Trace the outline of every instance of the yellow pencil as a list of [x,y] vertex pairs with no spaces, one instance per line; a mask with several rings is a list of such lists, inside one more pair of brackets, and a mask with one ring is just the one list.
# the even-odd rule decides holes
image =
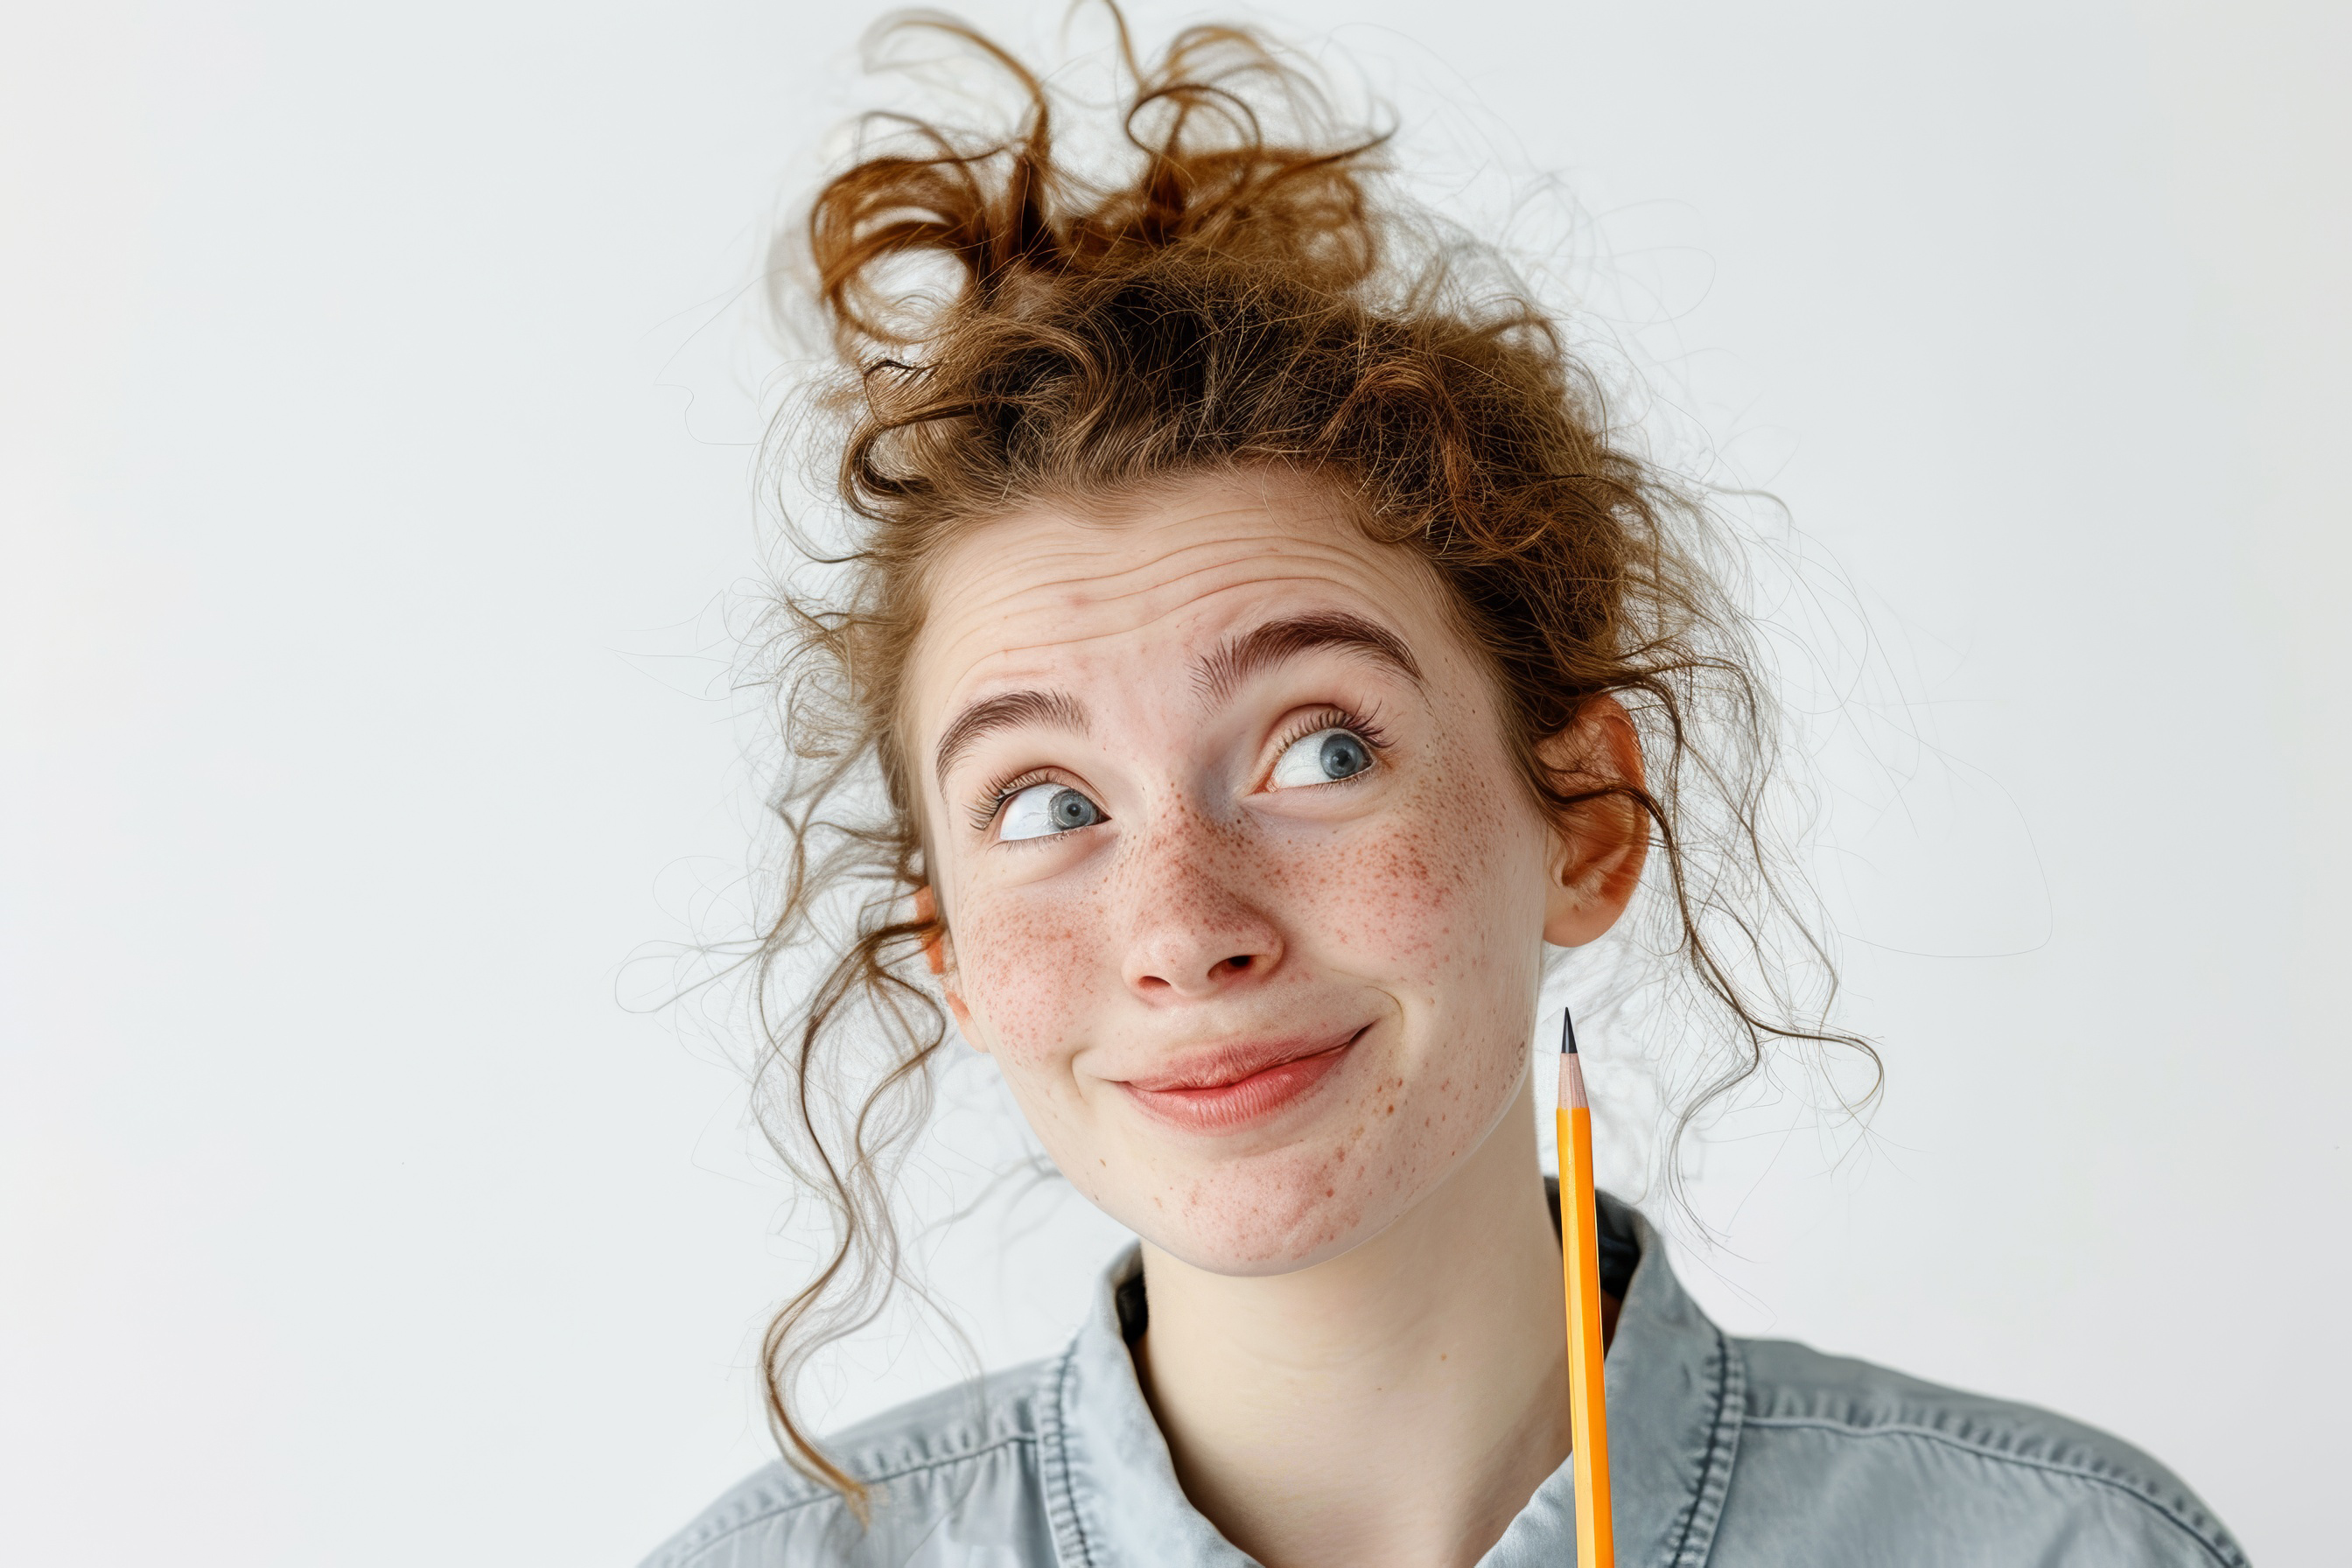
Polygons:
[[1603,1365],[1603,1348],[1590,1110],[1571,1023],[1564,1009],[1557,1115],[1563,1268],[1566,1286],[1573,1472],[1580,1568],[1613,1568]]

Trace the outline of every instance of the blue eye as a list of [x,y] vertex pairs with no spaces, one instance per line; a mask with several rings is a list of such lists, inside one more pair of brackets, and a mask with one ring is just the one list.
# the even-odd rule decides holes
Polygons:
[[1066,785],[1048,783],[1022,789],[1005,801],[1000,819],[999,838],[1004,840],[1030,839],[1082,828],[1105,820],[1105,815],[1097,805],[1080,792]]
[[1322,730],[1291,743],[1276,761],[1270,782],[1274,788],[1282,788],[1335,782],[1364,773],[1374,764],[1370,744],[1349,730],[1335,727]]

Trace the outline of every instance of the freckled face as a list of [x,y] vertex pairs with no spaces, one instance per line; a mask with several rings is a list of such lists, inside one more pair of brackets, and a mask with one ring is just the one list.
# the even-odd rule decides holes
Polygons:
[[1487,679],[1444,615],[1441,585],[1411,556],[1364,539],[1326,492],[1301,480],[1255,477],[1200,481],[1111,521],[1044,507],[988,524],[937,562],[928,620],[911,665],[907,739],[923,785],[932,879],[951,935],[949,984],[969,1041],[992,1056],[1060,1170],[1108,1213],[1179,1259],[1226,1274],[1285,1272],[1334,1256],[1382,1229],[1433,1188],[1497,1125],[1527,1072],[1552,840],[1507,759]]

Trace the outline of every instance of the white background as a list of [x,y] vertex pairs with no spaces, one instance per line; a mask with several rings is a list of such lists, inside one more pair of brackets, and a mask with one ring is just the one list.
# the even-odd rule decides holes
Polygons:
[[[0,31],[0,742],[7,761],[0,826],[0,1559],[101,1563],[629,1563],[765,1452],[747,1367],[758,1322],[803,1254],[775,1235],[779,1186],[746,1150],[739,1082],[700,1012],[631,1010],[669,974],[661,943],[722,933],[758,792],[725,679],[724,605],[760,559],[750,450],[765,360],[739,304],[766,224],[813,172],[819,136],[857,105],[862,4],[13,5]],[[1866,711],[1823,751],[1832,834],[1823,886],[1846,931],[1853,1019],[1885,1042],[1891,1088],[1871,1140],[1748,1135],[1709,1151],[1698,1198],[1729,1241],[1681,1265],[1723,1320],[2054,1407],[2123,1433],[2181,1471],[2264,1563],[2319,1562],[2340,1539],[2346,1237],[2347,591],[2347,10],[2270,4],[1625,5],[1289,1],[1268,19],[1341,46],[1396,100],[1433,169],[1483,134],[1515,168],[1561,173],[1613,262],[1662,391],[1740,477],[1770,487],[1868,616]],[[964,1324],[992,1363],[1057,1342],[1110,1231],[1045,1194],[1022,1237],[959,1238]],[[876,1336],[824,1386],[845,1416],[944,1376],[931,1341]],[[1058,6],[993,2],[974,13],[1019,42],[1051,41]],[[1185,12],[1138,5],[1146,39]]]

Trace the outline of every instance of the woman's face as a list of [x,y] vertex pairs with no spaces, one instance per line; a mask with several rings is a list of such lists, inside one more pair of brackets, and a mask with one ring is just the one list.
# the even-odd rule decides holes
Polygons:
[[967,1039],[995,1058],[1032,1126],[1062,1171],[1108,1213],[1177,1258],[1220,1273],[1279,1273],[1338,1254],[1384,1227],[1436,1184],[1498,1124],[1526,1075],[1555,842],[1508,758],[1487,677],[1445,616],[1441,587],[1425,565],[1361,536],[1327,491],[1297,479],[1253,476],[1192,482],[1108,521],[1045,506],[986,525],[943,553],[910,670],[908,740],[923,794],[930,868],[950,936],[947,986]]

